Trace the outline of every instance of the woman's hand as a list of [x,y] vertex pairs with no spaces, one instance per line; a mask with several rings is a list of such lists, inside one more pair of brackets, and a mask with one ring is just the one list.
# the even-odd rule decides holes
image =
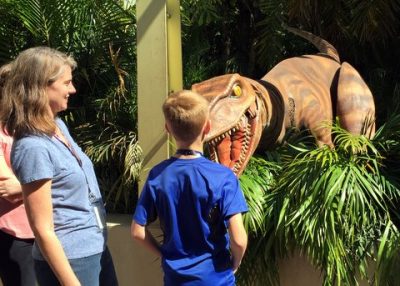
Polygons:
[[22,200],[22,193],[21,186],[19,182],[16,178],[15,176],[0,176],[0,198],[3,198],[11,202],[17,202]]
[[20,184],[18,180],[10,168],[7,164],[5,159],[4,154],[0,153],[0,197],[14,203],[18,202],[22,200],[22,189]]

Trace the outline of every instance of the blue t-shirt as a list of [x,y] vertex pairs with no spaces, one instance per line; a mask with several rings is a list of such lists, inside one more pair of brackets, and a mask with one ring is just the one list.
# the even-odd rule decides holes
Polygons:
[[231,170],[221,165],[202,157],[194,159],[178,159],[173,157],[162,162],[151,170],[139,199],[133,219],[140,225],[147,225],[158,217],[164,236],[161,248],[162,256],[162,265],[164,272],[164,282],[166,286],[190,285],[194,286],[217,285],[235,285],[235,278],[232,270],[229,246],[229,236],[227,230],[229,219],[234,214],[246,212],[248,209],[237,179]]
[[[82,258],[100,253],[105,249],[106,229],[104,225],[105,211],[92,163],[74,141],[70,135],[66,126],[61,120],[57,118],[56,122],[64,135],[71,145],[73,151],[55,137],[29,135],[15,141],[12,148],[11,159],[13,170],[22,185],[43,179],[52,179],[51,193],[53,209],[53,216],[55,232],[62,245],[68,259]],[[44,260],[39,248],[35,243],[33,250],[33,258],[40,260]],[[97,223],[103,219],[103,230]]]

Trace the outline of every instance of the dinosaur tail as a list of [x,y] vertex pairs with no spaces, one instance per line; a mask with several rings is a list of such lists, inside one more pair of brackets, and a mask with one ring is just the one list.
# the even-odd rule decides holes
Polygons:
[[285,25],[283,25],[283,27],[294,34],[299,36],[307,40],[313,44],[320,52],[326,54],[339,63],[340,63],[340,58],[338,53],[335,47],[327,41],[309,32],[308,32]]

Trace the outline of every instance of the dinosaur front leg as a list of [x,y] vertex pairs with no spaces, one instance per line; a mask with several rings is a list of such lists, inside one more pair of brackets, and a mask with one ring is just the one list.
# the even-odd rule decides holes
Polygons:
[[331,148],[335,147],[334,146],[332,141],[331,130],[331,121],[329,122],[325,121],[325,122],[321,120],[321,121],[317,122],[314,126],[310,127],[311,132],[315,139],[318,146],[319,147],[328,146]]
[[311,90],[304,88],[301,93],[307,94],[297,101],[296,112],[294,118],[295,126],[300,127],[302,126],[309,130],[315,139],[316,143],[319,147],[326,145],[333,148],[332,138],[331,133],[333,116],[330,96],[327,93],[317,92],[317,90]]

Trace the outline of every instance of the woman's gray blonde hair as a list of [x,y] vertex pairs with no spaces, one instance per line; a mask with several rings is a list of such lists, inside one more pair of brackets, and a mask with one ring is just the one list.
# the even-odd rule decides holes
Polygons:
[[3,81],[2,93],[0,99],[0,120],[8,132],[17,139],[30,134],[45,134],[51,136],[55,130],[55,124],[53,116],[50,110],[48,98],[46,94],[46,88],[63,74],[65,67],[68,66],[75,70],[77,65],[75,60],[70,56],[52,48],[46,47],[34,47],[23,51],[11,62],[9,63],[7,76]]

